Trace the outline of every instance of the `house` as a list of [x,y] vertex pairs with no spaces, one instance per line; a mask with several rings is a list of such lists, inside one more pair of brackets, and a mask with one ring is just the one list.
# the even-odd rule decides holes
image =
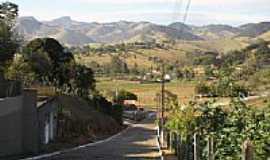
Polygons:
[[137,100],[124,100],[123,104],[128,106],[133,105],[137,105]]
[[195,67],[193,70],[193,71],[195,75],[195,77],[201,77],[205,76],[205,68],[202,66],[197,66],[199,67]]
[[165,74],[164,76],[164,80],[167,82],[170,82],[172,78],[171,77],[169,74]]

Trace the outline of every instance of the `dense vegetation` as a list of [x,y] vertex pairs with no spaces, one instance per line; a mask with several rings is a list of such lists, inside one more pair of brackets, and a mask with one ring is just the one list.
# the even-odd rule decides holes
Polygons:
[[238,100],[233,100],[227,110],[224,107],[215,105],[214,102],[208,102],[201,104],[192,102],[187,106],[173,106],[170,112],[169,119],[166,124],[169,129],[178,133],[182,138],[183,142],[190,143],[190,138],[196,133],[199,135],[201,140],[199,144],[201,148],[200,156],[205,160],[208,156],[205,152],[206,142],[209,137],[213,137],[214,139],[215,159],[222,160],[241,159],[242,154],[242,145],[245,140],[249,140],[255,145],[255,156],[257,160],[266,160],[269,152],[269,139],[270,137],[268,133],[270,128],[270,112],[269,108],[259,109],[248,106],[244,103]]
[[7,2],[0,4],[0,9],[1,13],[0,18],[0,80],[3,80],[4,76],[3,77],[3,73],[8,64],[12,61],[13,57],[17,50],[19,46],[19,42],[20,42],[19,38],[14,30],[15,21],[18,15],[18,6],[15,4]]

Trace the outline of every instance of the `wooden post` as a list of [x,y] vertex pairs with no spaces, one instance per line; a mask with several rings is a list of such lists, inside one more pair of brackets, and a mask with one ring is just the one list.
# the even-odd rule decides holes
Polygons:
[[254,158],[254,148],[252,142],[248,140],[247,140],[243,143],[243,147],[242,150],[243,148],[243,152],[242,159],[245,160],[253,160]]
[[177,145],[176,149],[177,155],[178,160],[182,160],[182,142],[180,134],[179,136],[178,134],[177,139],[176,144],[177,142],[176,147]]
[[169,150],[172,151],[173,151],[173,133],[172,132],[168,133],[170,134],[169,138],[170,136],[170,143],[169,141],[170,146],[169,144]]
[[171,147],[171,133],[168,129],[166,133],[167,144],[166,145],[167,149],[170,149]]
[[211,135],[208,139],[208,143],[207,147],[208,153],[208,160],[214,160],[214,140],[212,136]]
[[194,160],[199,160],[199,147],[198,142],[199,138],[198,140],[198,135],[196,132],[194,135]]
[[177,134],[174,132],[172,133],[173,137],[172,144],[172,148],[175,154],[176,156],[177,154],[177,142],[178,144],[177,139]]

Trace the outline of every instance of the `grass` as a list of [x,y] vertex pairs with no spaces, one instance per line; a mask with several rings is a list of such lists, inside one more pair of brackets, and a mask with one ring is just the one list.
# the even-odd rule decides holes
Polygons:
[[247,104],[254,107],[261,108],[268,107],[270,104],[270,99],[269,101],[270,97],[263,97],[261,98],[255,99],[247,101]]
[[[97,85],[97,89],[102,92],[110,91],[114,91],[123,89],[134,93],[138,96],[138,104],[141,106],[145,107],[154,108],[157,106],[157,102],[155,100],[156,94],[161,92],[161,87],[159,83],[143,84],[138,83],[129,81],[117,80],[107,80],[103,79],[98,81]],[[184,103],[189,101],[189,99],[193,98],[195,94],[194,90],[195,84],[194,82],[173,81],[175,82],[173,82],[167,83],[165,86],[167,91],[168,90],[177,95],[179,99],[179,101]]]

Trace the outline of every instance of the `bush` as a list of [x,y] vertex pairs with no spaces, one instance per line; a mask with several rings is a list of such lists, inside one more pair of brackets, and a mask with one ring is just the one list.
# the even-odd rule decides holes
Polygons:
[[98,95],[99,96],[95,96],[93,99],[94,105],[97,110],[107,115],[112,116],[112,103],[107,100],[107,99],[103,97]]
[[122,125],[123,123],[123,117],[122,119],[123,111],[123,106],[118,104],[116,104],[112,106],[112,116],[116,121],[117,122]]
[[123,106],[118,104],[112,105],[112,103],[110,102],[105,98],[99,95],[98,95],[94,97],[92,101],[90,99],[89,102],[95,106],[97,110],[111,117],[118,123],[122,125],[123,123],[122,117],[123,113]]
[[203,95],[210,95],[211,94],[211,90],[210,86],[209,86],[204,83],[199,83],[195,88],[196,93]]
[[135,94],[124,90],[120,90],[117,96],[114,97],[114,102],[118,102],[121,103],[125,100],[137,100],[138,98],[136,94],[135,96]]

